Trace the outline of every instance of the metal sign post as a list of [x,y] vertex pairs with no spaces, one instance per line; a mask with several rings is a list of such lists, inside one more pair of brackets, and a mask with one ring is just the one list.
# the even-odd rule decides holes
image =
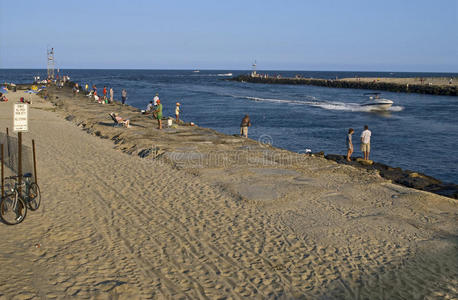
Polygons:
[[20,104],[14,104],[14,114],[13,131],[18,133],[18,188],[18,192],[21,193],[22,175],[22,132],[28,132],[28,104]]

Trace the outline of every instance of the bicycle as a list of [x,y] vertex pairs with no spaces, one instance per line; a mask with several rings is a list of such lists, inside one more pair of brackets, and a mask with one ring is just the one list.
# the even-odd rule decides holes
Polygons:
[[0,218],[8,225],[15,225],[21,223],[25,218],[27,213],[27,209],[34,211],[38,209],[41,203],[41,195],[39,187],[37,183],[31,181],[32,173],[27,173],[22,176],[24,180],[21,184],[21,193],[19,193],[19,186],[18,182],[19,176],[12,176],[4,178],[7,180],[14,180],[14,184],[10,184],[9,187],[11,192],[5,194],[0,201]]

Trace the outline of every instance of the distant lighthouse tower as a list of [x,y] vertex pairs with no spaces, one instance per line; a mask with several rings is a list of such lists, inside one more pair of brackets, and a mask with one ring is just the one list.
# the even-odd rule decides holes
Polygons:
[[54,48],[49,49],[48,47],[47,52],[47,78],[51,80],[54,80],[55,75],[54,74],[54,67],[55,63],[54,58]]
[[256,63],[256,59],[252,65],[252,68],[253,70],[251,74],[251,77],[255,77],[259,76],[257,74],[256,68],[257,64]]

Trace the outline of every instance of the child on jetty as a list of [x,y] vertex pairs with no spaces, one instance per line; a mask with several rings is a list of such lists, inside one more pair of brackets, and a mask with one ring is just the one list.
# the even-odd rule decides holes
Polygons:
[[247,138],[248,132],[248,127],[252,126],[250,120],[249,115],[245,115],[245,116],[242,120],[240,127],[240,136]]

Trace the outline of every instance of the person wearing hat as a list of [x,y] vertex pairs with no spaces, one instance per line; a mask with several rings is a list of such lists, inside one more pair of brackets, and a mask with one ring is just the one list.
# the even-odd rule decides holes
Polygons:
[[156,110],[154,111],[156,118],[158,121],[158,129],[161,130],[162,128],[162,105],[159,99],[158,98],[157,103]]
[[175,114],[176,116],[176,122],[178,125],[179,121],[180,105],[180,104],[178,101],[176,104]]

